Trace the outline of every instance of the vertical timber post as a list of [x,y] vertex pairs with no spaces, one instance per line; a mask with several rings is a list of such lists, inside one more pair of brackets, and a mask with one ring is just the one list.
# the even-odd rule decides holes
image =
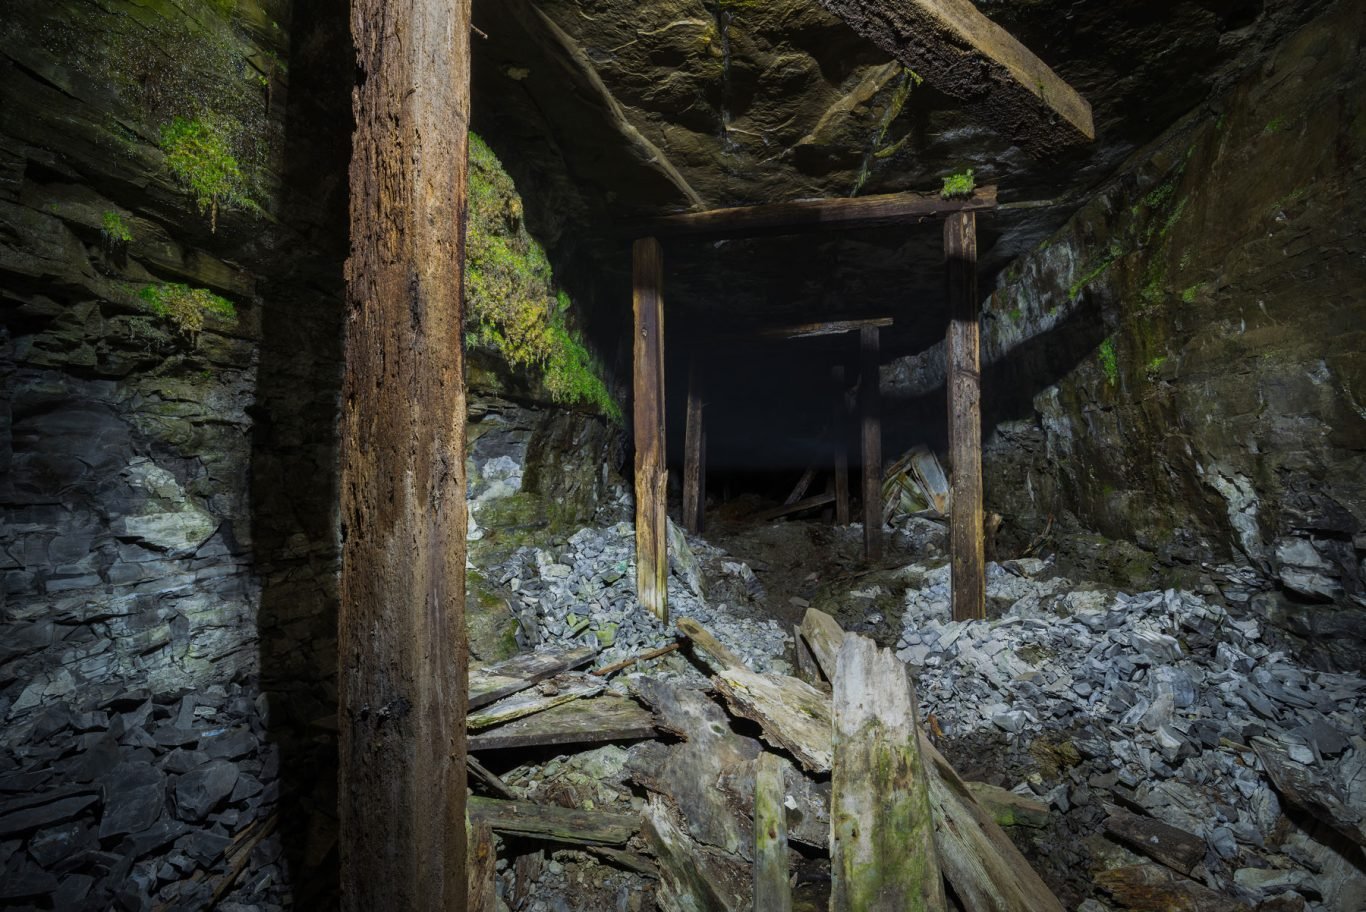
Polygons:
[[346,264],[347,304],[344,383],[340,427],[340,496],[342,555],[339,626],[340,826],[341,908],[347,912],[378,909],[455,912],[467,901],[465,721],[467,658],[464,612],[466,533],[464,452],[466,419],[462,327],[471,0],[351,0],[351,26],[360,77],[353,93],[354,136],[350,176],[350,256]]
[[845,370],[842,364],[831,367],[831,384],[833,396],[832,417],[834,469],[835,509],[835,523],[840,526],[847,526],[850,521],[847,439],[848,435],[848,420],[845,396]]
[[951,507],[950,528],[952,615],[959,620],[985,617],[984,588],[985,559],[984,550],[982,461],[981,448],[979,302],[977,291],[975,213],[959,212],[948,217],[945,224],[945,251],[950,319],[947,337],[949,440],[951,471]]
[[695,357],[689,367],[685,430],[683,493],[683,525],[686,530],[695,534],[702,532],[705,496],[704,449],[704,413],[701,369]]
[[667,548],[667,473],[665,443],[662,281],[662,253],[657,239],[650,237],[636,240],[633,246],[633,302],[634,324],[633,367],[635,460],[637,593],[639,602],[667,624],[668,618],[666,586],[668,569]]
[[863,483],[862,487],[865,556],[869,561],[881,558],[883,551],[882,520],[882,442],[879,367],[879,328],[875,327],[863,327],[860,331],[861,365],[860,404],[862,433]]

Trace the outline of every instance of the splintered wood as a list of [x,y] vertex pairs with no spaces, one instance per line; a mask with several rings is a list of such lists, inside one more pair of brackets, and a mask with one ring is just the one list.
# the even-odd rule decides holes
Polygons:
[[915,695],[905,667],[890,650],[880,650],[870,639],[847,635],[839,652],[834,680],[832,800],[832,908],[884,912],[940,912],[948,908],[936,854],[925,770],[918,745]]

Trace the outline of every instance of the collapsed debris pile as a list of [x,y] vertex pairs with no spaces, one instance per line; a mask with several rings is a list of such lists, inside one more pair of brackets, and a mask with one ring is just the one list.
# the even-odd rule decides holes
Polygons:
[[1062,814],[1077,808],[1080,827],[1106,803],[1134,809],[1192,837],[1200,850],[1189,870],[1226,897],[1254,902],[1299,892],[1317,909],[1366,908],[1366,879],[1334,850],[1286,832],[1282,811],[1308,813],[1357,846],[1366,845],[1366,683],[1360,676],[1305,669],[1264,641],[1258,621],[1238,618],[1195,594],[1170,590],[1129,595],[1084,589],[1064,578],[1039,579],[1043,561],[1023,560],[988,567],[988,600],[1009,606],[992,621],[949,621],[949,568],[910,567],[925,583],[909,592],[898,656],[919,669],[922,708],[951,740],[995,730],[1024,748],[1041,735],[1063,748],[1065,773],[1057,783],[1036,782],[1036,791]]
[[288,906],[278,815],[280,754],[278,746],[266,741],[263,694],[252,700],[252,690],[235,683],[177,696],[128,691],[76,712],[59,705],[41,711],[30,725],[9,727],[0,756],[0,791],[7,811],[0,819],[0,905],[64,910],[249,908],[266,912]]

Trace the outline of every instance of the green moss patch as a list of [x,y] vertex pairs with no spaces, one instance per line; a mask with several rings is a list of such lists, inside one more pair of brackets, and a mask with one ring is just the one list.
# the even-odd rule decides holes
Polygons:
[[1098,351],[1098,357],[1102,371],[1110,386],[1114,386],[1118,384],[1119,374],[1117,352],[1112,338],[1107,338],[1100,345]]
[[125,245],[132,241],[133,235],[124,222],[120,213],[112,210],[103,211],[101,218],[102,234],[107,244],[115,245]]
[[496,353],[513,366],[536,370],[554,402],[587,405],[620,422],[621,407],[613,400],[602,378],[599,366],[570,322],[572,304],[568,295],[555,287],[553,271],[543,248],[530,235],[523,222],[521,200],[512,181],[492,151],[476,134],[470,134],[467,230],[465,272],[467,343]]
[[138,297],[150,312],[169,321],[183,334],[192,335],[202,330],[207,315],[212,315],[235,322],[237,318],[236,309],[230,301],[203,288],[193,288],[182,283],[165,283],[146,286],[139,291]]
[[976,185],[974,171],[971,167],[962,172],[949,175],[943,178],[943,185],[941,191],[941,196],[946,199],[969,196],[975,189]]
[[260,209],[248,195],[241,168],[231,152],[225,131],[210,117],[195,119],[177,117],[161,128],[161,148],[166,156],[167,165],[179,182],[193,194],[200,212],[210,214],[211,228],[215,230],[220,207],[232,206],[253,210]]

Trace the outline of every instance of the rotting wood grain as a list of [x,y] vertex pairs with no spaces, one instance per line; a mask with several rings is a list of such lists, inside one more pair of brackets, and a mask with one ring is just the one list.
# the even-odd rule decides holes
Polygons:
[[766,912],[792,912],[792,895],[790,886],[786,814],[784,808],[785,791],[782,760],[774,754],[764,753],[757,758],[755,773],[753,828],[754,832],[753,869],[754,909]]
[[472,796],[469,800],[469,813],[472,824],[487,823],[492,830],[502,833],[576,845],[624,846],[640,829],[640,817],[636,814],[569,808],[527,801],[513,801]]
[[840,646],[833,683],[833,745],[831,831],[831,908],[878,912],[942,912],[948,907],[936,851],[927,773],[918,744],[917,701],[906,667],[894,655],[863,636],[847,635]]
[[949,444],[951,467],[950,537],[952,612],[954,620],[985,618],[985,553],[981,434],[981,392],[979,305],[976,275],[976,220],[972,213],[961,213],[946,220],[944,230],[947,294],[951,309],[947,339],[947,368]]
[[664,399],[664,344],[662,282],[662,255],[658,241],[652,237],[638,239],[633,246],[633,405],[637,589],[638,601],[665,624],[668,620],[667,595],[667,480]]
[[341,909],[451,910],[466,903],[465,748],[466,631],[464,613],[466,544],[465,401],[462,306],[469,100],[470,0],[352,0],[351,21],[357,78],[353,96],[354,135],[351,166],[345,364],[339,426],[341,565],[338,651],[340,795],[339,801]]
[[601,743],[622,740],[636,740],[654,737],[656,733],[653,715],[630,699],[609,693],[587,700],[576,700],[468,737],[468,750],[475,751],[542,746]]
[[525,653],[469,672],[468,710],[475,710],[530,687],[545,679],[588,663],[598,653],[595,647],[577,647],[565,650]]

